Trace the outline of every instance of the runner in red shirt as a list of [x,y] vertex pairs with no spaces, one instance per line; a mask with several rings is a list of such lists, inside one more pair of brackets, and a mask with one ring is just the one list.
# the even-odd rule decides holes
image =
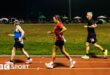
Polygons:
[[59,47],[61,51],[65,56],[66,56],[70,63],[70,68],[74,67],[75,63],[75,61],[73,61],[69,54],[65,51],[64,44],[65,38],[64,40],[63,32],[67,30],[66,28],[62,23],[60,19],[59,15],[57,15],[53,17],[53,20],[56,24],[52,33],[52,31],[47,32],[50,34],[53,33],[55,34],[55,44],[53,50],[52,57],[52,61],[49,63],[45,63],[46,67],[49,68],[54,68],[54,61],[56,57],[56,53]]

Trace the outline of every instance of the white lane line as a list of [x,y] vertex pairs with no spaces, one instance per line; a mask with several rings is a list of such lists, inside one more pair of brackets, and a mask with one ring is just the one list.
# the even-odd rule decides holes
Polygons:
[[[110,70],[110,68],[53,68],[53,70]],[[29,68],[29,70],[36,70],[34,69],[39,70],[47,70],[45,69],[50,70],[52,69],[42,68],[36,67],[38,68]]]
[[[50,69],[37,67],[36,68],[32,68],[24,69],[9,69],[12,70],[110,70],[110,68],[56,68]],[[1,72],[3,69],[0,69]]]

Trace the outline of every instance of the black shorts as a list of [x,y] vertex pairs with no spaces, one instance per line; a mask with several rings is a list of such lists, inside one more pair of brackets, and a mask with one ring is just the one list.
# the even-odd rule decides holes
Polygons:
[[15,38],[15,40],[14,47],[17,48],[24,48],[24,44],[21,43],[18,38]]
[[63,46],[64,45],[64,41],[56,41],[55,44],[57,46]]
[[[93,35],[92,37],[88,35],[87,39],[87,43],[88,42],[93,44],[97,42],[96,35]],[[94,41],[90,40],[93,39],[94,39]]]

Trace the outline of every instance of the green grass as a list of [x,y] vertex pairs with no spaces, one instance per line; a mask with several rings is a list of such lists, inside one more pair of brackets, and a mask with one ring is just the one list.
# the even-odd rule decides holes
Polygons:
[[[54,26],[54,24],[24,24],[22,25],[21,25],[24,30],[26,34],[25,35],[27,39],[25,42],[25,49],[30,53],[28,54],[35,55],[50,55],[52,53],[52,49],[54,44],[54,35],[47,35],[47,31],[52,30]],[[65,25],[67,27],[67,31],[64,34],[67,41],[65,44],[66,51],[70,53],[72,55],[80,55],[85,54],[85,45],[87,33],[86,29],[82,26],[85,24],[74,24],[68,25],[69,24]],[[8,36],[8,33],[13,33],[13,25],[9,24],[0,24],[0,55],[2,55],[11,54],[11,50],[13,46],[14,41],[13,38]],[[110,50],[110,24],[105,24],[103,25],[98,25],[98,27],[96,29],[97,36],[98,42],[96,43],[98,43],[105,48],[108,48],[106,49]],[[97,54],[101,54],[103,53],[99,50],[98,50],[92,46],[91,47],[91,51],[96,53]],[[17,54],[21,54],[19,50],[18,49]],[[60,49],[57,54],[61,54]]]

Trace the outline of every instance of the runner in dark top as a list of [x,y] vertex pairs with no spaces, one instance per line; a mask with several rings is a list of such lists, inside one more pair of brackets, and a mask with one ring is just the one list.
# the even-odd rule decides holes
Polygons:
[[87,12],[86,18],[88,19],[88,24],[83,27],[87,28],[88,34],[86,44],[86,55],[85,55],[81,57],[85,59],[89,59],[90,43],[91,43],[97,48],[101,50],[103,52],[104,56],[104,58],[107,57],[107,53],[108,53],[107,49],[105,49],[95,42],[97,42],[96,36],[95,29],[97,26],[97,25],[92,18],[93,16],[92,12]]

